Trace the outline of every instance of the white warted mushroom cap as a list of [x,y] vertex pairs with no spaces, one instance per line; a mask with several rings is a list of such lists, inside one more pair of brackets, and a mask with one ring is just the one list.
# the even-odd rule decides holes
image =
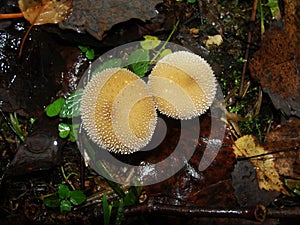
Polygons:
[[178,51],[168,55],[159,60],[149,76],[149,85],[158,109],[164,114],[177,119],[189,119],[203,114],[211,105],[215,97],[216,91],[216,79],[213,71],[209,64],[201,57],[193,53],[186,51]]
[[121,68],[112,68],[103,71],[95,75],[85,88],[82,98],[80,108],[83,126],[86,130],[91,140],[109,151],[117,153],[126,154],[132,153],[137,151],[148,144],[154,132],[157,120],[157,116],[153,99],[145,82],[129,70]]

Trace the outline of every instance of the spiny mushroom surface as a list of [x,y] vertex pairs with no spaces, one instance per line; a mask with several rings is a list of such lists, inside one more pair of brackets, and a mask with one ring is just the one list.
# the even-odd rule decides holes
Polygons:
[[196,54],[185,51],[179,51],[170,54],[159,60],[149,76],[149,80],[148,83],[155,100],[157,108],[164,114],[177,119],[189,119],[203,114],[211,105],[215,97],[216,91],[216,81],[213,70],[205,60]]
[[148,144],[154,132],[157,120],[157,116],[153,99],[145,82],[129,70],[121,68],[111,68],[103,71],[95,75],[85,88],[83,94],[81,102],[81,116],[83,125],[92,141],[111,152],[126,154],[132,153],[137,151]]

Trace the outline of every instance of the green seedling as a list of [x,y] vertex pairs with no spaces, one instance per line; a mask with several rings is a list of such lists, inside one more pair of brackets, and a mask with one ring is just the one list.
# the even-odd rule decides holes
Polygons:
[[66,99],[62,98],[59,98],[52,103],[46,107],[45,112],[47,116],[52,117],[58,116],[64,120],[58,124],[59,137],[63,138],[68,138],[73,142],[77,140],[77,131],[79,127],[79,124],[72,124],[72,118],[80,115],[80,101],[83,90],[84,89],[78,89],[67,98]]
[[86,196],[82,191],[78,190],[70,190],[67,185],[66,185],[62,183],[57,185],[58,189],[58,191],[44,198],[44,204],[48,207],[56,208],[59,207],[61,212],[63,211],[67,211],[67,212],[71,211],[73,206],[77,206],[81,204],[86,200]]
[[119,195],[120,199],[111,203],[108,202],[107,197],[106,195],[103,195],[102,200],[102,207],[103,213],[104,225],[109,225],[112,219],[111,216],[111,212],[114,207],[116,211],[116,215],[114,220],[114,224],[117,225],[121,225],[124,215],[124,207],[132,206],[133,205],[138,203],[138,200],[142,190],[141,187],[132,186],[125,195],[120,196]]
[[94,49],[89,48],[91,47],[83,46],[79,45],[78,48],[84,53],[85,53],[86,58],[90,60],[93,60],[95,58],[95,54]]
[[20,125],[17,114],[15,113],[10,113],[10,121],[15,132],[20,140],[23,141],[25,140],[25,138]]

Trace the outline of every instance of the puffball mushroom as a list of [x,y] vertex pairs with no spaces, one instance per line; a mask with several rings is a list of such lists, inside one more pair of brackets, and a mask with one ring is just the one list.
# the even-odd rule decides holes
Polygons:
[[100,146],[114,153],[128,154],[139,150],[143,147],[148,144],[154,132],[157,120],[157,116],[155,106],[152,95],[150,94],[149,89],[145,82],[129,70],[122,68],[111,68],[96,74],[86,86],[83,93],[80,110],[81,112],[82,124],[91,140]]
[[178,51],[165,56],[160,60],[159,60],[149,76],[148,84],[156,102],[156,106],[163,114],[178,119],[189,119],[203,114],[211,105],[215,97],[216,91],[216,81],[213,70],[205,60],[196,54],[186,51]]

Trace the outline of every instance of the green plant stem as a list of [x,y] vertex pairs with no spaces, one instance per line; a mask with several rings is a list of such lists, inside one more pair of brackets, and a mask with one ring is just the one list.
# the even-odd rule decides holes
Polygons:
[[117,225],[121,225],[123,217],[124,217],[124,203],[123,199],[120,199],[119,203],[119,207],[118,207],[116,219],[114,224]]
[[57,194],[57,192],[53,192],[55,193],[51,193],[44,195],[40,195],[42,196],[38,197],[38,199],[43,200],[44,200],[44,199]]
[[25,139],[25,138],[21,130],[20,125],[18,120],[17,115],[16,113],[10,113],[10,117],[11,123],[13,127],[15,132],[20,140],[23,142]]
[[74,176],[78,175],[78,174],[74,172],[70,172],[72,173],[68,174],[69,175],[66,177],[68,181],[69,179],[73,174]]
[[259,0],[258,3],[258,10],[260,14],[260,18],[261,30],[261,38],[262,38],[265,31],[264,22],[264,15],[263,8],[261,0]]
[[102,198],[102,207],[103,211],[104,225],[110,225],[110,221],[111,215],[112,205],[109,205],[108,201],[107,200],[106,194],[104,194]]
[[63,166],[61,166],[61,168],[62,174],[65,180],[70,186],[73,190],[77,190],[75,188],[69,180],[68,181],[69,176],[66,176]]
[[166,45],[170,40],[177,28],[179,24],[180,20],[179,19],[175,25],[174,25],[173,29],[165,42],[159,50],[151,60],[150,63],[151,65],[154,62],[165,48]]
[[[2,118],[8,127],[14,135],[16,135],[19,140],[22,141],[22,139],[17,133],[12,123],[4,113],[1,108],[0,106],[0,113],[2,117]],[[5,138],[2,139],[5,140]]]

